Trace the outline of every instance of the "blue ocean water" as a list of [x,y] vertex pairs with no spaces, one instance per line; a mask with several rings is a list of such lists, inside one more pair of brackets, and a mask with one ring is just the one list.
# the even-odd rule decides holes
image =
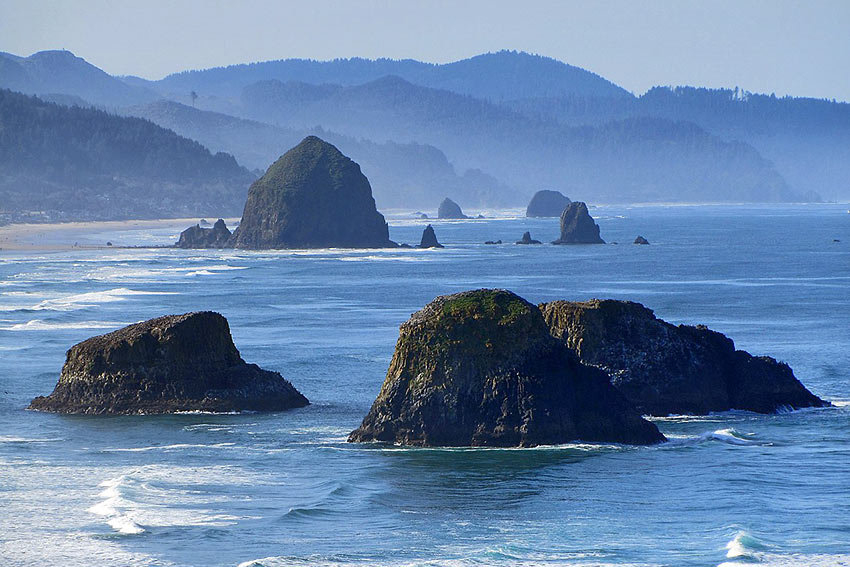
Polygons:
[[[23,252],[0,251],[0,555],[3,565],[266,566],[330,565],[449,566],[585,566],[850,565],[850,218],[844,205],[808,206],[603,207],[592,209],[605,239],[618,245],[579,247],[483,245],[484,240],[516,241],[525,229],[544,242],[557,237],[557,219],[504,218],[433,223],[445,250],[236,252],[130,249]],[[671,323],[703,323],[734,338],[738,347],[787,361],[805,385],[837,407],[766,416],[742,412],[655,420],[670,442],[650,448],[581,444],[525,449],[416,449],[346,444],[346,436],[362,419],[381,386],[401,322],[437,295],[478,287],[504,287],[534,301],[610,297],[641,301]],[[31,397],[52,391],[69,346],[93,335],[157,315],[205,309],[217,310],[228,317],[236,344],[245,359],[281,372],[313,402],[308,408],[269,414],[92,417],[52,415],[24,410]],[[164,232],[102,234],[117,245],[173,241],[175,234]],[[417,243],[425,222],[390,218],[392,239]],[[651,240],[650,247],[629,244],[638,233]]]

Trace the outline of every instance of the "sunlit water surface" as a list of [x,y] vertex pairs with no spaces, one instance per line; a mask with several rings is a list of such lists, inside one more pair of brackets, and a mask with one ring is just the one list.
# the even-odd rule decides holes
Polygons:
[[[433,224],[444,250],[235,252],[156,249],[21,253],[0,251],[0,554],[4,565],[348,566],[537,565],[850,565],[850,216],[842,205],[759,207],[608,207],[593,209],[609,246],[484,246],[484,240],[515,241],[526,230],[545,242],[557,237],[557,219],[507,218]],[[733,337],[740,348],[788,361],[805,384],[837,407],[766,416],[742,412],[655,420],[671,442],[650,448],[580,444],[517,450],[416,449],[348,444],[345,437],[362,419],[381,385],[401,323],[435,296],[478,287],[506,287],[534,302],[556,299],[621,298],[642,302],[671,323],[704,323]],[[273,414],[71,417],[25,411],[30,398],[52,391],[68,347],[88,337],[158,315],[207,309],[225,314],[244,359],[284,373],[313,403],[307,408]],[[391,218],[392,239],[417,243],[425,222]],[[117,245],[172,241],[176,235],[165,231],[147,234],[102,234]],[[650,247],[630,244],[638,233],[651,240]]]

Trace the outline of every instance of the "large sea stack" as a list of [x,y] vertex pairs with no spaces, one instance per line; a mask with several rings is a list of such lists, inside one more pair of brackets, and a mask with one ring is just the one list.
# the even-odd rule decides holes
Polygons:
[[470,218],[462,212],[462,210],[460,206],[449,198],[445,198],[438,207],[438,219],[465,219]]
[[732,340],[703,326],[673,325],[657,318],[651,310],[638,303],[624,301],[595,299],[585,302],[557,301],[539,305],[554,336],[576,353],[584,363],[601,368],[609,374],[613,385],[644,413],[659,416],[674,414],[699,414],[734,409],[771,413],[787,408],[821,407],[829,404],[811,393],[798,381],[788,366],[769,357],[757,357],[736,349]]
[[235,247],[249,249],[316,248],[332,247],[353,248],[376,248],[397,246],[389,239],[387,222],[377,210],[369,182],[360,169],[359,165],[344,155],[334,146],[314,136],[309,136],[271,165],[264,175],[251,185],[240,225],[234,233],[230,243]]
[[529,446],[564,443],[575,440],[648,444],[665,439],[653,424],[643,419],[630,403],[612,387],[605,373],[581,363],[566,347],[552,337],[539,309],[511,292],[500,290],[475,290],[437,298],[402,324],[395,351],[382,389],[361,426],[350,435],[349,442],[375,441],[418,446]]
[[553,242],[553,244],[605,244],[604,240],[601,239],[599,228],[589,214],[586,204],[584,202],[574,201],[569,204],[563,211],[560,216],[560,222],[561,234],[559,239]]
[[564,210],[571,202],[571,200],[558,191],[550,190],[541,190],[534,194],[526,209],[526,217],[559,217]]
[[267,371],[244,361],[233,343],[227,321],[222,315],[212,312],[196,312],[161,317],[135,324],[105,335],[93,337],[74,346],[69,350],[57,386],[49,396],[34,398],[29,409],[72,414],[158,414],[182,411],[204,411],[223,412],[247,410],[273,411],[305,406],[309,401],[277,372]]

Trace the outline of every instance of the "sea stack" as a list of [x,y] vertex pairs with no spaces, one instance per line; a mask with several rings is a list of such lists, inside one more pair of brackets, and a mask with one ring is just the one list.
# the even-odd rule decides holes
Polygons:
[[161,317],[132,325],[105,335],[93,337],[74,346],[69,350],[57,386],[49,396],[34,398],[29,409],[71,414],[156,414],[190,411],[226,412],[247,410],[258,411],[273,411],[306,406],[309,401],[277,372],[267,371],[244,361],[233,343],[227,320],[216,312],[195,312]]
[[788,366],[769,357],[755,357],[744,351],[736,350],[732,340],[703,326],[673,325],[657,318],[651,310],[638,303],[624,301],[595,299],[585,302],[556,301],[539,305],[553,335],[575,353],[585,363],[605,370],[611,378],[612,384],[643,413],[658,416],[674,414],[703,414],[734,409],[770,414],[788,408],[822,407],[829,404],[811,393],[799,382]]
[[531,238],[530,232],[526,231],[520,240],[515,243],[518,244],[523,245],[534,244],[541,244],[541,242],[537,240]]
[[183,231],[180,235],[179,239],[175,246],[179,248],[195,249],[202,248],[224,248],[229,246],[229,241],[232,235],[231,231],[227,227],[224,219],[218,219],[212,228],[203,228],[200,223]]
[[424,229],[420,244],[419,243],[418,248],[444,248],[438,241],[433,228],[430,224]]
[[232,247],[247,249],[320,248],[328,247],[357,248],[396,247],[389,239],[387,222],[377,210],[369,182],[360,169],[359,165],[344,155],[334,146],[314,136],[309,136],[277,160],[250,188],[240,225],[231,238]]
[[586,204],[583,202],[573,201],[561,212],[560,221],[561,234],[559,239],[553,242],[553,244],[604,244],[605,242],[600,237],[600,231],[598,226],[589,214]]
[[462,211],[460,206],[449,198],[445,198],[439,206],[438,211],[438,219],[466,219],[468,218]]
[[550,190],[541,190],[534,194],[527,207],[526,213],[526,217],[559,217],[564,210],[571,202],[571,200],[558,191]]
[[401,326],[398,342],[385,380],[377,398],[361,426],[348,437],[351,442],[372,441],[420,446],[528,446],[563,443],[576,440],[638,444],[657,443],[665,439],[653,424],[643,419],[630,403],[611,386],[605,373],[581,363],[564,345],[553,338],[538,308],[509,291],[481,289],[436,298]]
[[650,244],[648,240],[644,237],[639,235],[635,239],[633,243],[637,245],[648,245]]

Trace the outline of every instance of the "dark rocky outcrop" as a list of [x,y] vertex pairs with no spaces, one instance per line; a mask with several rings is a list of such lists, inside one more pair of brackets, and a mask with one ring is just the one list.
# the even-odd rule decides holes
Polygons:
[[648,245],[650,244],[648,240],[642,236],[638,235],[635,239],[633,243],[633,244],[640,245]]
[[438,219],[465,219],[469,218],[462,211],[460,206],[449,198],[445,198],[439,206],[438,211]]
[[497,240],[493,241],[491,240],[489,241],[485,241],[484,245],[495,245],[502,244],[502,240],[500,239],[501,240]]
[[599,228],[589,214],[586,203],[576,201],[571,203],[561,212],[560,221],[561,234],[559,239],[553,242],[553,244],[603,244],[606,243],[600,237]]
[[69,349],[57,386],[49,396],[34,398],[29,409],[74,414],[154,414],[196,410],[221,412],[246,410],[273,411],[308,405],[308,400],[277,372],[267,371],[244,361],[233,343],[227,320],[215,312],[197,312],[161,317],[132,325],[108,334],[91,338]]
[[526,209],[526,217],[559,217],[564,210],[571,202],[571,200],[558,191],[550,190],[541,190],[534,194]]
[[629,402],[611,386],[605,373],[581,363],[564,345],[553,338],[538,308],[512,293],[504,290],[476,290],[436,298],[401,326],[398,342],[382,389],[361,426],[350,435],[349,442],[374,441],[423,446],[527,446],[562,443],[575,440],[645,444],[664,440],[654,424],[642,419]]
[[531,238],[530,232],[526,231],[520,240],[515,243],[518,244],[524,245],[528,244],[541,244],[541,242],[537,240]]
[[755,357],[746,352],[736,350],[732,340],[703,326],[673,325],[656,318],[651,310],[638,303],[612,300],[593,300],[585,302],[554,301],[539,306],[554,336],[575,352],[584,363],[599,367],[608,373],[614,386],[644,413],[662,416],[672,414],[702,414],[733,409],[770,413],[786,408],[820,407],[828,404],[812,394],[797,380],[788,366],[769,357]]
[[367,248],[396,247],[389,239],[387,222],[376,209],[369,182],[360,169],[359,165],[344,155],[334,146],[314,136],[309,136],[271,165],[264,175],[251,186],[240,225],[231,237],[231,245],[237,248],[256,249],[343,247],[348,248]]
[[218,219],[212,228],[203,228],[200,223],[185,230],[181,233],[178,242],[174,245],[179,248],[197,249],[198,248],[224,248],[229,246],[229,241],[232,235],[223,219]]
[[438,241],[435,234],[434,230],[430,224],[424,229],[420,244],[419,243],[418,248],[444,248]]

